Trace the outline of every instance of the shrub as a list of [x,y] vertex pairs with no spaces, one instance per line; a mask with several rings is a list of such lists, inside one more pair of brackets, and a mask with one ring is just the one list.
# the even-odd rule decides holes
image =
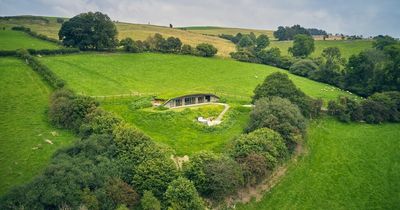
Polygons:
[[301,59],[292,65],[289,69],[290,72],[294,74],[306,77],[310,77],[313,74],[318,70],[318,66],[312,60],[308,59]]
[[113,138],[116,144],[118,152],[118,159],[122,167],[122,177],[125,182],[131,183],[134,172],[132,169],[144,162],[151,159],[159,159],[166,158],[167,154],[158,147],[150,138],[131,126],[123,123],[117,126],[116,126],[113,132]]
[[134,170],[134,175],[132,179],[132,185],[136,187],[142,193],[147,190],[153,192],[157,198],[161,199],[167,188],[170,183],[177,178],[178,172],[176,167],[174,163],[171,159],[167,158],[161,159],[157,158],[155,159],[150,159],[144,162],[137,166]]
[[238,187],[242,185],[243,179],[242,173],[239,165],[234,161],[226,157],[221,157],[209,152],[202,152],[193,156],[191,160],[188,164],[184,164],[184,173],[187,178],[193,182],[197,189],[200,194],[206,197],[218,200],[225,196],[233,193]]
[[292,104],[289,100],[278,97],[274,97],[270,98],[264,98],[257,100],[253,109],[250,114],[250,119],[249,124],[246,129],[247,133],[253,131],[259,128],[269,128],[279,133],[285,140],[286,144],[290,150],[293,149],[295,144],[302,139],[306,132],[306,122],[300,111],[296,105]]
[[191,55],[195,54],[195,52],[192,46],[185,44],[182,46],[180,53],[181,51],[181,54],[187,55]]
[[274,66],[280,66],[281,62],[281,57],[279,48],[270,48],[272,49],[265,50],[261,50],[261,51],[257,53],[257,57],[261,63]]
[[218,50],[213,45],[205,43],[201,43],[196,46],[197,53],[199,56],[206,57],[212,57],[216,54]]
[[17,54],[17,52],[13,50],[0,50],[0,56],[16,56]]
[[54,93],[61,97],[53,97],[49,109],[49,113],[48,111],[50,121],[58,127],[70,129],[78,133],[80,127],[84,120],[87,114],[94,110],[98,104],[92,99],[88,97],[78,96],[72,98],[63,96],[62,94]]
[[382,103],[373,100],[367,99],[369,100],[362,101],[361,104],[363,111],[365,121],[368,123],[374,124],[381,123],[388,120],[390,117],[389,112],[389,108],[387,107]]
[[306,57],[310,55],[315,49],[314,44],[314,40],[312,36],[301,34],[299,34],[294,36],[293,46],[288,49],[289,53],[290,53],[295,57]]
[[152,107],[152,102],[151,104],[152,97],[140,97],[133,99],[133,100],[131,104],[130,103],[130,108],[133,110],[141,109],[149,107]]
[[25,60],[28,65],[35,71],[52,87],[56,89],[61,88],[65,86],[65,81],[61,79],[55,74],[46,66],[39,62],[37,59],[30,55],[28,51],[24,49],[20,49],[16,51],[17,56]]
[[197,210],[201,210],[205,209],[203,202],[192,182],[185,178],[180,177],[170,183],[165,194],[165,199],[168,207],[175,210],[182,210],[186,209]]
[[238,158],[235,160],[239,163],[242,170],[244,179],[244,183],[251,186],[255,185],[259,183],[267,176],[270,171],[268,168],[269,166],[264,156],[257,154],[250,154],[246,156]]
[[159,210],[161,209],[161,205],[159,200],[155,197],[151,191],[145,191],[141,200],[141,206],[143,210]]
[[298,88],[295,85],[289,78],[287,74],[278,72],[271,74],[265,78],[264,82],[256,87],[254,91],[253,103],[257,100],[264,97],[271,97],[275,96],[288,99],[299,107],[302,112],[304,116],[309,116],[311,109],[310,104],[312,100],[303,92]]
[[100,108],[96,108],[95,110],[87,114],[82,125],[80,127],[80,132],[81,136],[86,137],[87,137],[93,134],[105,134],[112,135],[113,131],[115,127],[116,126],[121,123],[122,120],[113,114],[109,112],[107,112]]
[[121,180],[122,179],[116,178],[111,178],[107,183],[106,188],[106,192],[107,196],[111,198],[114,202],[115,204],[120,205],[122,204],[127,206],[127,207],[131,208],[139,203],[139,199],[140,199],[139,195],[135,190],[131,188],[131,186]]
[[122,39],[119,44],[121,46],[123,46],[123,50],[127,52],[132,52],[134,53],[141,52],[140,48],[137,45],[135,41],[130,38],[124,38],[126,39]]
[[238,60],[244,62],[248,62],[257,63],[258,61],[257,57],[252,54],[251,52],[245,50],[241,50],[236,52],[231,52],[230,55],[233,59]]
[[235,159],[244,158],[252,154],[260,155],[264,157],[267,164],[268,169],[272,169],[281,161],[287,156],[288,152],[284,141],[280,134],[268,128],[261,128],[247,134],[243,134],[233,140],[229,154]]

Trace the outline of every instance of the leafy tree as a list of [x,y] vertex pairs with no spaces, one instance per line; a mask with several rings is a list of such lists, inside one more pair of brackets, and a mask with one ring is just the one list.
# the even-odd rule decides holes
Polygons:
[[309,30],[304,28],[299,25],[294,25],[291,27],[285,26],[287,27],[279,26],[277,30],[277,31],[274,32],[274,36],[280,41],[287,40],[293,40],[295,36],[301,34],[305,35],[310,36],[310,32]]
[[132,179],[132,185],[136,187],[140,191],[138,192],[143,192],[147,190],[152,191],[157,198],[161,199],[163,195],[171,181],[177,178],[178,173],[177,169],[175,165],[171,159],[162,159],[159,158],[155,159],[151,159],[144,162],[137,166],[134,170],[134,175]]
[[145,191],[141,200],[141,206],[143,210],[159,210],[161,209],[161,205],[159,200],[155,197],[151,191]]
[[105,134],[112,135],[113,131],[115,127],[123,121],[119,118],[118,118],[113,114],[109,112],[104,111],[102,108],[96,108],[85,116],[83,123],[80,127],[80,132],[81,136],[86,137],[87,137],[93,134]]
[[126,124],[121,124],[115,128],[113,132],[113,138],[116,144],[118,153],[118,160],[122,167],[122,177],[125,182],[131,182],[134,172],[132,169],[136,167],[140,164],[148,160],[155,159],[165,159],[168,153],[164,151],[158,146],[147,136],[133,127]]
[[248,125],[246,129],[247,132],[250,132],[260,128],[269,128],[279,133],[285,140],[286,144],[291,151],[294,147],[294,145],[302,139],[306,132],[306,123],[305,119],[296,105],[292,104],[289,100],[283,98],[277,97],[272,97],[270,98],[261,98],[255,102],[255,106],[250,114],[250,120]]
[[210,57],[214,56],[217,52],[218,50],[213,45],[205,43],[201,43],[196,46],[196,48],[198,55],[202,56],[203,57]]
[[171,209],[178,210],[184,210],[186,209],[201,210],[205,209],[203,202],[192,182],[185,178],[179,177],[179,178],[171,182],[167,189],[166,193],[165,194],[165,198],[167,202],[167,207],[168,205]]
[[195,53],[193,47],[189,45],[185,44],[184,44],[181,49],[181,54],[188,55],[193,55]]
[[385,64],[387,60],[386,56],[381,51],[373,50],[370,50],[361,52],[357,55],[352,55],[349,60],[345,68],[344,83],[344,88],[356,93],[362,96],[367,96],[373,93],[374,91],[381,90],[384,83],[384,77],[387,77],[384,72]]
[[139,53],[137,52],[142,52],[143,50],[135,41],[130,38],[125,38],[120,41],[120,46],[123,46],[124,51],[128,52]]
[[255,42],[256,47],[255,48],[256,51],[260,51],[266,48],[270,43],[269,39],[267,35],[266,35],[263,34],[258,36]]
[[257,154],[250,154],[246,156],[238,158],[235,160],[239,163],[243,173],[244,180],[244,184],[252,186],[261,182],[270,172],[270,170],[268,170],[268,166],[269,166],[264,156]]
[[178,38],[173,37],[169,37],[168,39],[167,37],[166,43],[168,51],[168,52],[172,52],[176,53],[180,51],[181,49],[182,43],[180,39]]
[[134,207],[135,206],[139,203],[139,198],[140,200],[139,194],[129,185],[120,179],[118,178],[111,178],[107,183],[105,188],[107,196],[111,198],[114,202],[116,204],[121,205],[121,204],[125,205],[130,208]]
[[294,74],[306,77],[310,77],[314,75],[318,69],[319,68],[317,64],[313,61],[310,59],[301,59],[293,64],[289,69],[289,73],[290,72]]
[[277,72],[272,74],[271,74],[265,78],[264,82],[256,87],[254,91],[254,94],[252,102],[254,103],[257,100],[264,97],[271,97],[276,96],[289,99],[292,103],[296,104],[301,110],[304,115],[307,116],[310,114],[310,103],[311,99],[306,96],[305,93],[295,86],[295,84],[289,79],[288,75],[284,73]]
[[231,144],[230,154],[234,159],[243,158],[251,154],[255,154],[262,155],[266,160],[268,169],[272,169],[281,161],[287,156],[288,152],[284,141],[280,134],[268,128],[261,128],[247,134],[243,134],[233,140]]
[[58,18],[56,19],[57,23],[61,23],[61,25],[64,21],[64,19],[62,18]]
[[261,63],[274,66],[280,66],[281,62],[281,57],[279,48],[271,48],[267,50],[264,50],[266,49],[260,51],[257,53],[257,57],[260,61]]
[[236,52],[232,52],[231,51],[230,56],[234,59],[245,62],[250,62],[257,63],[258,61],[258,59],[253,53],[246,49],[241,49]]
[[288,49],[289,53],[290,53],[295,57],[306,57],[310,55],[315,50],[314,43],[314,39],[310,36],[302,34],[299,34],[294,37],[293,46]]
[[254,42],[249,35],[245,35],[239,40],[238,45],[238,46],[243,48],[250,47],[254,45]]
[[324,62],[320,65],[320,69],[312,75],[312,78],[329,84],[337,85],[341,85],[340,82],[342,78],[342,65],[344,65],[345,61],[341,56],[341,55],[340,51],[338,47],[328,47],[323,50],[322,55]]
[[116,37],[117,33],[117,30],[115,25],[108,16],[99,12],[89,12],[87,13],[82,13],[68,20],[63,23],[60,30],[58,34],[64,45],[67,46],[77,47],[84,50],[87,49],[93,49],[97,50],[104,49],[112,49],[116,47],[117,43]]
[[391,37],[387,35],[383,36],[384,35],[379,35],[375,37],[374,38],[373,47],[379,50],[383,50],[386,46],[392,45],[397,43],[398,41],[392,37]]
[[243,177],[241,172],[240,167],[236,162],[226,157],[218,156],[210,152],[202,152],[193,156],[190,162],[184,165],[184,173],[187,178],[193,182],[197,189],[200,194],[206,197],[211,198],[218,200],[224,196],[233,193],[242,183]]
[[48,113],[50,121],[54,124],[60,127],[65,128],[72,129],[78,133],[80,127],[83,122],[86,115],[92,111],[96,108],[97,104],[94,100],[88,97],[68,95],[63,89],[61,94],[57,91],[53,94],[52,99]]

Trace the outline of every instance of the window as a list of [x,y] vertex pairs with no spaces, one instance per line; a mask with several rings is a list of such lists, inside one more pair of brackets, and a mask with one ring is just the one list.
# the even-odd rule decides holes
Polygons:
[[198,97],[198,103],[204,103],[204,98],[205,97],[202,96]]
[[195,102],[196,97],[187,97],[183,100],[185,101],[185,105],[195,104],[196,100]]
[[181,106],[182,104],[182,100],[180,99],[175,99],[175,106]]
[[205,96],[205,98],[206,102],[210,102],[211,98],[210,96]]

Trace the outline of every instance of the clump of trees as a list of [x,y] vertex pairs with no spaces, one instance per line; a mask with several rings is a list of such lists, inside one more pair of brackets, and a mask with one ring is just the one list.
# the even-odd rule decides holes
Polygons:
[[245,185],[254,185],[259,183],[269,175],[274,168],[288,156],[288,150],[283,139],[279,133],[267,128],[261,128],[247,134],[243,134],[233,140],[231,143],[229,154],[233,158],[239,163],[243,173]]
[[206,57],[213,57],[218,51],[213,45],[206,43],[202,43],[198,44],[195,48],[189,45],[183,44],[179,38],[173,37],[169,37],[166,39],[160,34],[156,33],[154,36],[150,36],[144,41],[139,40],[135,41],[133,39],[129,38],[122,39],[119,43],[120,46],[122,46],[123,50],[127,52],[137,53],[142,52],[151,52],[172,53],[179,54],[192,55]]
[[337,101],[330,101],[328,105],[328,113],[333,116],[337,117],[341,121],[345,122],[356,121],[363,121],[374,124],[378,123],[389,122],[400,122],[400,92],[396,91],[390,91],[388,92],[376,93],[370,96],[366,99],[360,102],[350,98],[346,97],[339,97]]
[[294,25],[290,27],[288,26],[285,27],[281,26],[277,27],[279,28],[272,34],[280,41],[287,40],[292,40],[294,39],[296,35],[302,34],[305,35],[310,36],[311,34],[309,30],[299,25]]
[[314,44],[314,39],[310,36],[302,34],[299,34],[294,36],[293,46],[288,49],[289,53],[290,53],[295,57],[306,57],[310,55],[315,49]]
[[63,44],[66,46],[76,47],[82,50],[98,50],[113,49],[117,46],[118,42],[116,37],[117,31],[115,24],[113,22],[107,15],[100,12],[89,12],[87,13],[82,13],[62,23],[62,25],[58,35]]
[[314,100],[308,96],[298,88],[295,85],[289,78],[287,74],[278,72],[276,72],[266,77],[263,83],[257,86],[254,91],[253,102],[254,104],[258,100],[262,98],[275,96],[278,97],[285,98],[289,100],[294,104],[298,106],[304,116],[314,117],[319,115],[319,111],[322,105],[322,100]]

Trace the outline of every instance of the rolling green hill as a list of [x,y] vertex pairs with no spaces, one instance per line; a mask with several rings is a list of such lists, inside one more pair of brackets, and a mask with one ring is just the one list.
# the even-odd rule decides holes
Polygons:
[[[267,75],[277,71],[285,71],[270,66],[246,63],[228,60],[166,54],[145,53],[139,54],[113,54],[81,54],[45,57],[39,58],[42,62],[50,67],[54,72],[67,81],[70,86],[79,93],[87,95],[108,95],[125,94],[137,92],[147,95],[154,95],[165,99],[186,94],[199,93],[215,93],[231,101],[236,101],[248,103],[255,87],[264,80]],[[341,94],[346,95],[350,94],[328,85],[290,74],[290,79],[307,94],[316,98],[323,98],[324,100],[335,99]]]
[[[52,155],[56,150],[72,143],[75,137],[70,133],[52,127],[48,122],[46,112],[48,105],[48,98],[51,90],[41,80],[39,76],[21,61],[15,58],[0,58],[0,129],[0,194],[4,193],[13,186],[27,182],[34,176],[38,174],[46,166]],[[50,140],[53,144],[47,143],[46,140]]]
[[268,193],[266,193],[260,202],[253,202],[247,205],[240,205],[238,209],[254,210],[259,209],[398,209],[400,205],[400,142],[398,137],[400,133],[400,124],[371,125],[360,123],[340,123],[330,118],[314,121],[309,125],[307,143],[305,154],[299,161],[290,163],[288,171],[279,184]]
[[60,46],[54,43],[49,42],[34,38],[28,35],[23,32],[17,31],[13,31],[8,29],[6,30],[0,30],[0,50],[15,50],[20,48],[33,49],[56,49],[60,48]]

